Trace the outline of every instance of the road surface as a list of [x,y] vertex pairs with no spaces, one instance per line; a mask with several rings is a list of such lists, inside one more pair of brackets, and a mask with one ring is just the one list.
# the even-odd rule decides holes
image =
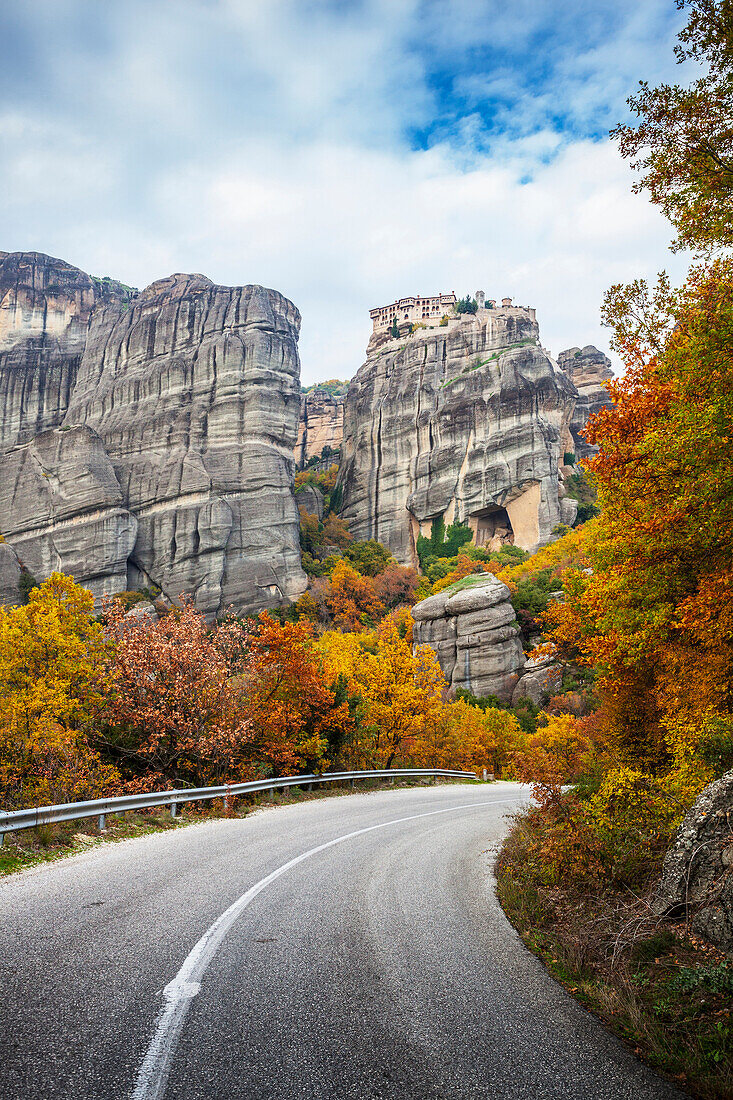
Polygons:
[[652,1073],[552,980],[509,925],[494,898],[490,872],[494,851],[507,829],[507,816],[527,798],[518,784],[499,783],[382,791],[300,803],[109,845],[11,877],[0,884],[0,1096],[5,1100],[287,1100],[544,1100],[659,1100],[683,1095]]

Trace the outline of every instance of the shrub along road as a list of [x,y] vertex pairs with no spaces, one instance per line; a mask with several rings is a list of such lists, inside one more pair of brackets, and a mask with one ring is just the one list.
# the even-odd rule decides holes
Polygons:
[[134,1096],[139,1100],[334,1098],[412,1100],[541,1100],[546,1097],[610,1100],[680,1097],[681,1093],[654,1075],[553,981],[507,923],[494,897],[489,874],[495,847],[507,830],[506,818],[527,796],[516,783],[384,791],[263,810],[243,819],[223,819],[115,844],[13,876],[0,884],[0,980],[4,1016],[0,1036],[0,1096],[28,1100],[113,1100]]

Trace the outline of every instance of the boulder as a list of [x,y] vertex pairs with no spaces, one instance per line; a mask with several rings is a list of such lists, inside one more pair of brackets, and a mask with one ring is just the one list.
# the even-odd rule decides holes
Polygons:
[[481,574],[419,602],[412,610],[414,623],[413,636],[416,645],[429,645],[435,652],[445,676],[453,690],[463,688],[478,696],[495,695],[506,703],[511,701],[512,693],[525,662],[508,588],[492,574]]
[[542,706],[547,702],[551,695],[559,691],[562,685],[563,672],[562,667],[550,658],[528,658],[521,678],[515,687],[512,697],[512,705],[516,706],[521,700],[528,699],[536,706]]
[[568,527],[572,527],[577,517],[578,511],[578,501],[571,497],[563,497],[560,501],[560,510],[561,522]]
[[658,916],[688,916],[693,930],[721,949],[733,952],[733,771],[728,771],[723,777],[706,787],[686,816],[664,860],[661,878],[651,905]]

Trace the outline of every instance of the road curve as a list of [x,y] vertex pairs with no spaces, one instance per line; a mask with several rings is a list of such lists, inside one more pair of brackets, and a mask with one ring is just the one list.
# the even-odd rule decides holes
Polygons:
[[493,895],[490,868],[496,844],[507,831],[506,816],[526,798],[517,784],[500,783],[383,791],[301,803],[101,847],[79,856],[11,877],[0,884],[0,1095],[5,1100],[219,1100],[477,1100],[626,1100],[659,1100],[683,1095],[644,1066],[552,980],[507,923]]

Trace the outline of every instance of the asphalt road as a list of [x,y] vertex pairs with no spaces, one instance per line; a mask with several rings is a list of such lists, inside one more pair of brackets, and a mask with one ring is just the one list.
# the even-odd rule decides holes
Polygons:
[[259,811],[243,820],[220,820],[111,845],[9,878],[0,885],[0,1095],[3,1100],[195,1100],[337,1100],[541,1100],[545,1098],[658,1100],[682,1095],[647,1069],[552,980],[511,929],[493,896],[490,869],[496,844],[508,828],[505,816],[526,798],[516,784],[386,790]]

